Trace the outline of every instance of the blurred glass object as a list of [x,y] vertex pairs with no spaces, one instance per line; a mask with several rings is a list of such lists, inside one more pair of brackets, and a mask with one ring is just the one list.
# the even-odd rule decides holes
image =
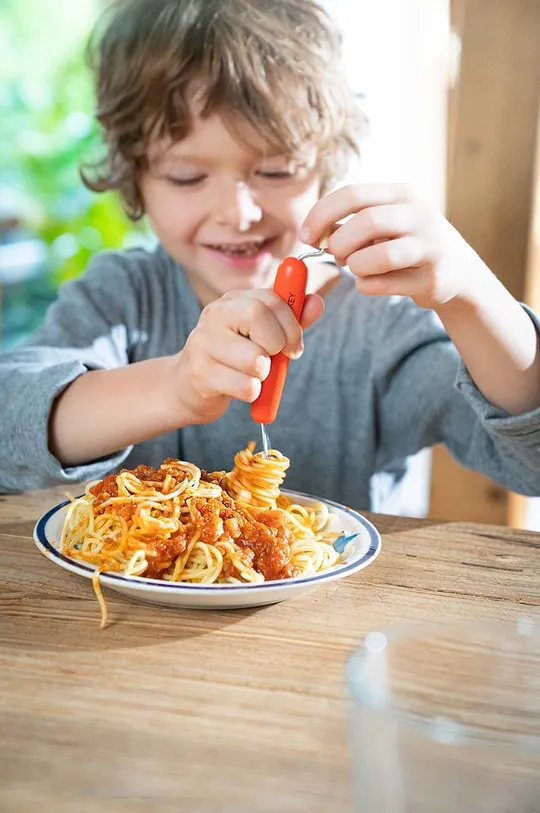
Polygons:
[[540,630],[531,620],[522,619],[514,623],[455,622],[442,625],[403,623],[385,632],[371,631],[348,664],[348,678],[351,700],[351,719],[356,810],[362,813],[530,813],[540,810]]

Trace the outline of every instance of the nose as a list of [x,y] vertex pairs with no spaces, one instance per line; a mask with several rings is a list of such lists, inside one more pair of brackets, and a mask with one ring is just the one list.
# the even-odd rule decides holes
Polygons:
[[247,232],[253,224],[262,221],[262,210],[255,200],[249,185],[244,182],[234,182],[221,189],[220,200],[216,202],[217,206],[217,219],[220,225],[225,225],[241,232]]

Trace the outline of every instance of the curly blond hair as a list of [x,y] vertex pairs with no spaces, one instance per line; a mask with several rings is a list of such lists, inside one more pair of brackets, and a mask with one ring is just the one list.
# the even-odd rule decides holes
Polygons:
[[148,166],[148,151],[151,138],[156,135],[180,142],[191,130],[193,119],[192,100],[194,86],[201,103],[199,113],[203,118],[219,112],[233,125],[240,120],[262,134],[269,147],[293,159],[315,150],[323,188],[339,178],[352,154],[357,154],[363,118],[340,67],[341,37],[327,13],[313,0],[115,0],[96,28],[88,46],[89,63],[95,74],[98,118],[107,147],[105,158],[80,170],[85,184],[94,191],[118,190],[128,215],[135,221],[145,214],[139,179]]

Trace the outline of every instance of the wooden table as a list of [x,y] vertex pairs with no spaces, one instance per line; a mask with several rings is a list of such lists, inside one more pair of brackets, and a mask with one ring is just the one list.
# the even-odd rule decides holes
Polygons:
[[383,551],[374,565],[347,580],[316,589],[300,599],[257,610],[215,612],[175,610],[132,602],[108,593],[109,611],[116,624],[100,632],[98,607],[89,582],[54,566],[38,553],[31,538],[35,520],[62,496],[59,490],[0,498],[0,555],[2,586],[0,601],[0,806],[1,813],[70,813],[142,811],[156,813],[350,813],[344,662],[367,630],[410,619],[488,618],[511,619],[521,614],[540,620],[540,536],[533,533],[478,525],[433,522],[378,516],[372,518],[383,534]]

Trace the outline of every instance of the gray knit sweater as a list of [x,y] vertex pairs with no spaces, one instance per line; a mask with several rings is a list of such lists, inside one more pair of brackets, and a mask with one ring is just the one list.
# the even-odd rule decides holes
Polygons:
[[[463,465],[488,474],[506,487],[531,495],[540,495],[540,410],[512,418],[486,401],[474,385],[434,312],[421,310],[406,298],[367,298],[356,292],[352,278],[344,274],[327,298],[325,315],[306,332],[304,357],[291,364],[278,419],[269,429],[273,446],[292,459],[287,487],[357,507],[391,511],[391,496],[407,469],[407,458],[423,448],[442,441]],[[209,470],[230,469],[235,452],[260,435],[250,418],[250,406],[236,401],[222,418],[209,425],[195,425],[158,437],[86,465],[64,470],[47,448],[47,428],[52,402],[70,382],[90,369],[107,369],[179,351],[199,319],[200,309],[183,270],[159,247],[154,253],[139,249],[96,255],[83,277],[62,287],[41,328],[25,344],[0,357],[0,491],[31,489],[98,478],[113,470],[143,463],[158,465],[167,457],[181,457]]]

